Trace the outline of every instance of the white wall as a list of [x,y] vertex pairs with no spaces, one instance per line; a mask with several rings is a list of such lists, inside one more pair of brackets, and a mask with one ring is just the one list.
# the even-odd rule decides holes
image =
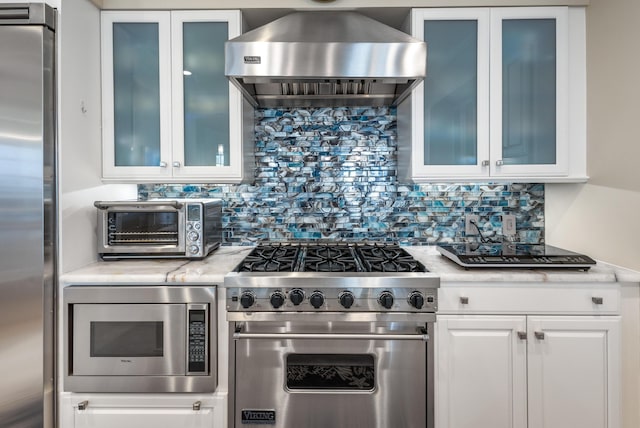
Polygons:
[[60,270],[64,273],[92,262],[96,260],[96,212],[92,201],[103,199],[136,198],[136,185],[103,185],[100,179],[101,163],[101,118],[100,79],[100,11],[88,0],[64,0],[58,33],[59,83],[59,127],[58,131],[59,145],[59,199],[61,251]]
[[640,3],[636,0],[592,0],[587,12],[587,109],[588,167],[589,183],[582,185],[546,185],[546,238],[548,243],[587,253],[601,260],[640,271],[640,150],[639,134],[640,102],[640,57],[637,53],[637,42],[640,38]]

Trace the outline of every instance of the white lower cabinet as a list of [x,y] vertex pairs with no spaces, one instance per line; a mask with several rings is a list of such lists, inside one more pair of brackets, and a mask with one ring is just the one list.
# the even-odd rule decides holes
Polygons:
[[527,415],[526,404],[526,353],[527,349],[526,342],[518,338],[518,332],[526,332],[526,316],[463,316],[451,315],[437,317],[436,328],[437,366],[436,415],[438,428],[476,428],[480,427],[503,428],[525,428]]
[[529,428],[562,428],[569,427],[592,428],[616,428],[620,427],[620,329],[620,317],[556,317],[532,316],[527,319],[528,329],[528,376]]
[[436,427],[441,428],[620,428],[620,336],[620,316],[439,315],[437,322]]
[[160,396],[148,394],[138,395],[111,394],[107,395],[85,394],[69,394],[62,397],[60,421],[60,428],[222,428],[226,427],[224,406],[227,401],[220,397]]

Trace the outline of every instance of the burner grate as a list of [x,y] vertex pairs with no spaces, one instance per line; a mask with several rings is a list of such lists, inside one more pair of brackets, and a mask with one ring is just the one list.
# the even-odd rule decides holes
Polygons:
[[297,271],[312,272],[428,272],[425,267],[397,244],[356,244],[334,243],[319,244],[315,243],[282,243],[280,244],[260,244],[244,259],[236,270],[240,272],[293,272]]
[[261,272],[274,272],[295,271],[300,251],[299,247],[291,245],[272,244],[274,245],[261,245],[255,248],[240,264],[238,271]]
[[322,245],[318,246],[307,246],[302,268],[303,271],[326,272],[359,272],[359,268],[354,254],[351,248],[347,246],[327,245]]
[[421,263],[416,260],[408,253],[397,245],[382,245],[375,244],[371,245],[365,245],[357,247],[366,268],[370,272],[427,272],[427,269]]

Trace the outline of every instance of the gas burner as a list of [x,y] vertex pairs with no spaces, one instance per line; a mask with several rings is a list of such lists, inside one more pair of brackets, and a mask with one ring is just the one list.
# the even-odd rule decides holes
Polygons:
[[385,244],[325,243],[303,243],[260,244],[243,260],[235,271],[240,272],[379,272],[400,273],[427,272],[425,267],[397,244]]
[[301,271],[320,272],[355,272],[359,271],[357,263],[353,253],[350,247],[345,246],[323,245],[317,246],[307,246]]
[[376,244],[372,245],[366,245],[358,246],[357,249],[360,254],[367,271],[372,272],[427,272],[426,268],[403,249],[396,245],[381,245]]
[[300,247],[288,245],[272,244],[274,245],[261,245],[257,247],[242,261],[237,270],[245,272],[277,272],[294,271],[297,263]]

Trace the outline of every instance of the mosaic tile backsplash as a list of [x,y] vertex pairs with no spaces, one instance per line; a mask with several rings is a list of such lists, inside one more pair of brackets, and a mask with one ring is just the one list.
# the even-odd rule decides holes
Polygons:
[[502,214],[515,214],[518,233],[514,241],[532,243],[544,243],[544,184],[411,184],[397,182],[397,166],[396,109],[383,108],[261,109],[256,111],[255,145],[256,155],[255,181],[249,185],[192,184],[188,185],[142,184],[137,187],[140,198],[173,197],[222,198],[224,202],[223,237],[225,245],[251,245],[258,241],[329,240],[348,241],[377,240],[412,245],[423,245],[457,241],[477,241],[477,236],[465,236],[465,214],[480,215],[479,225],[484,238],[498,240],[502,238]]

